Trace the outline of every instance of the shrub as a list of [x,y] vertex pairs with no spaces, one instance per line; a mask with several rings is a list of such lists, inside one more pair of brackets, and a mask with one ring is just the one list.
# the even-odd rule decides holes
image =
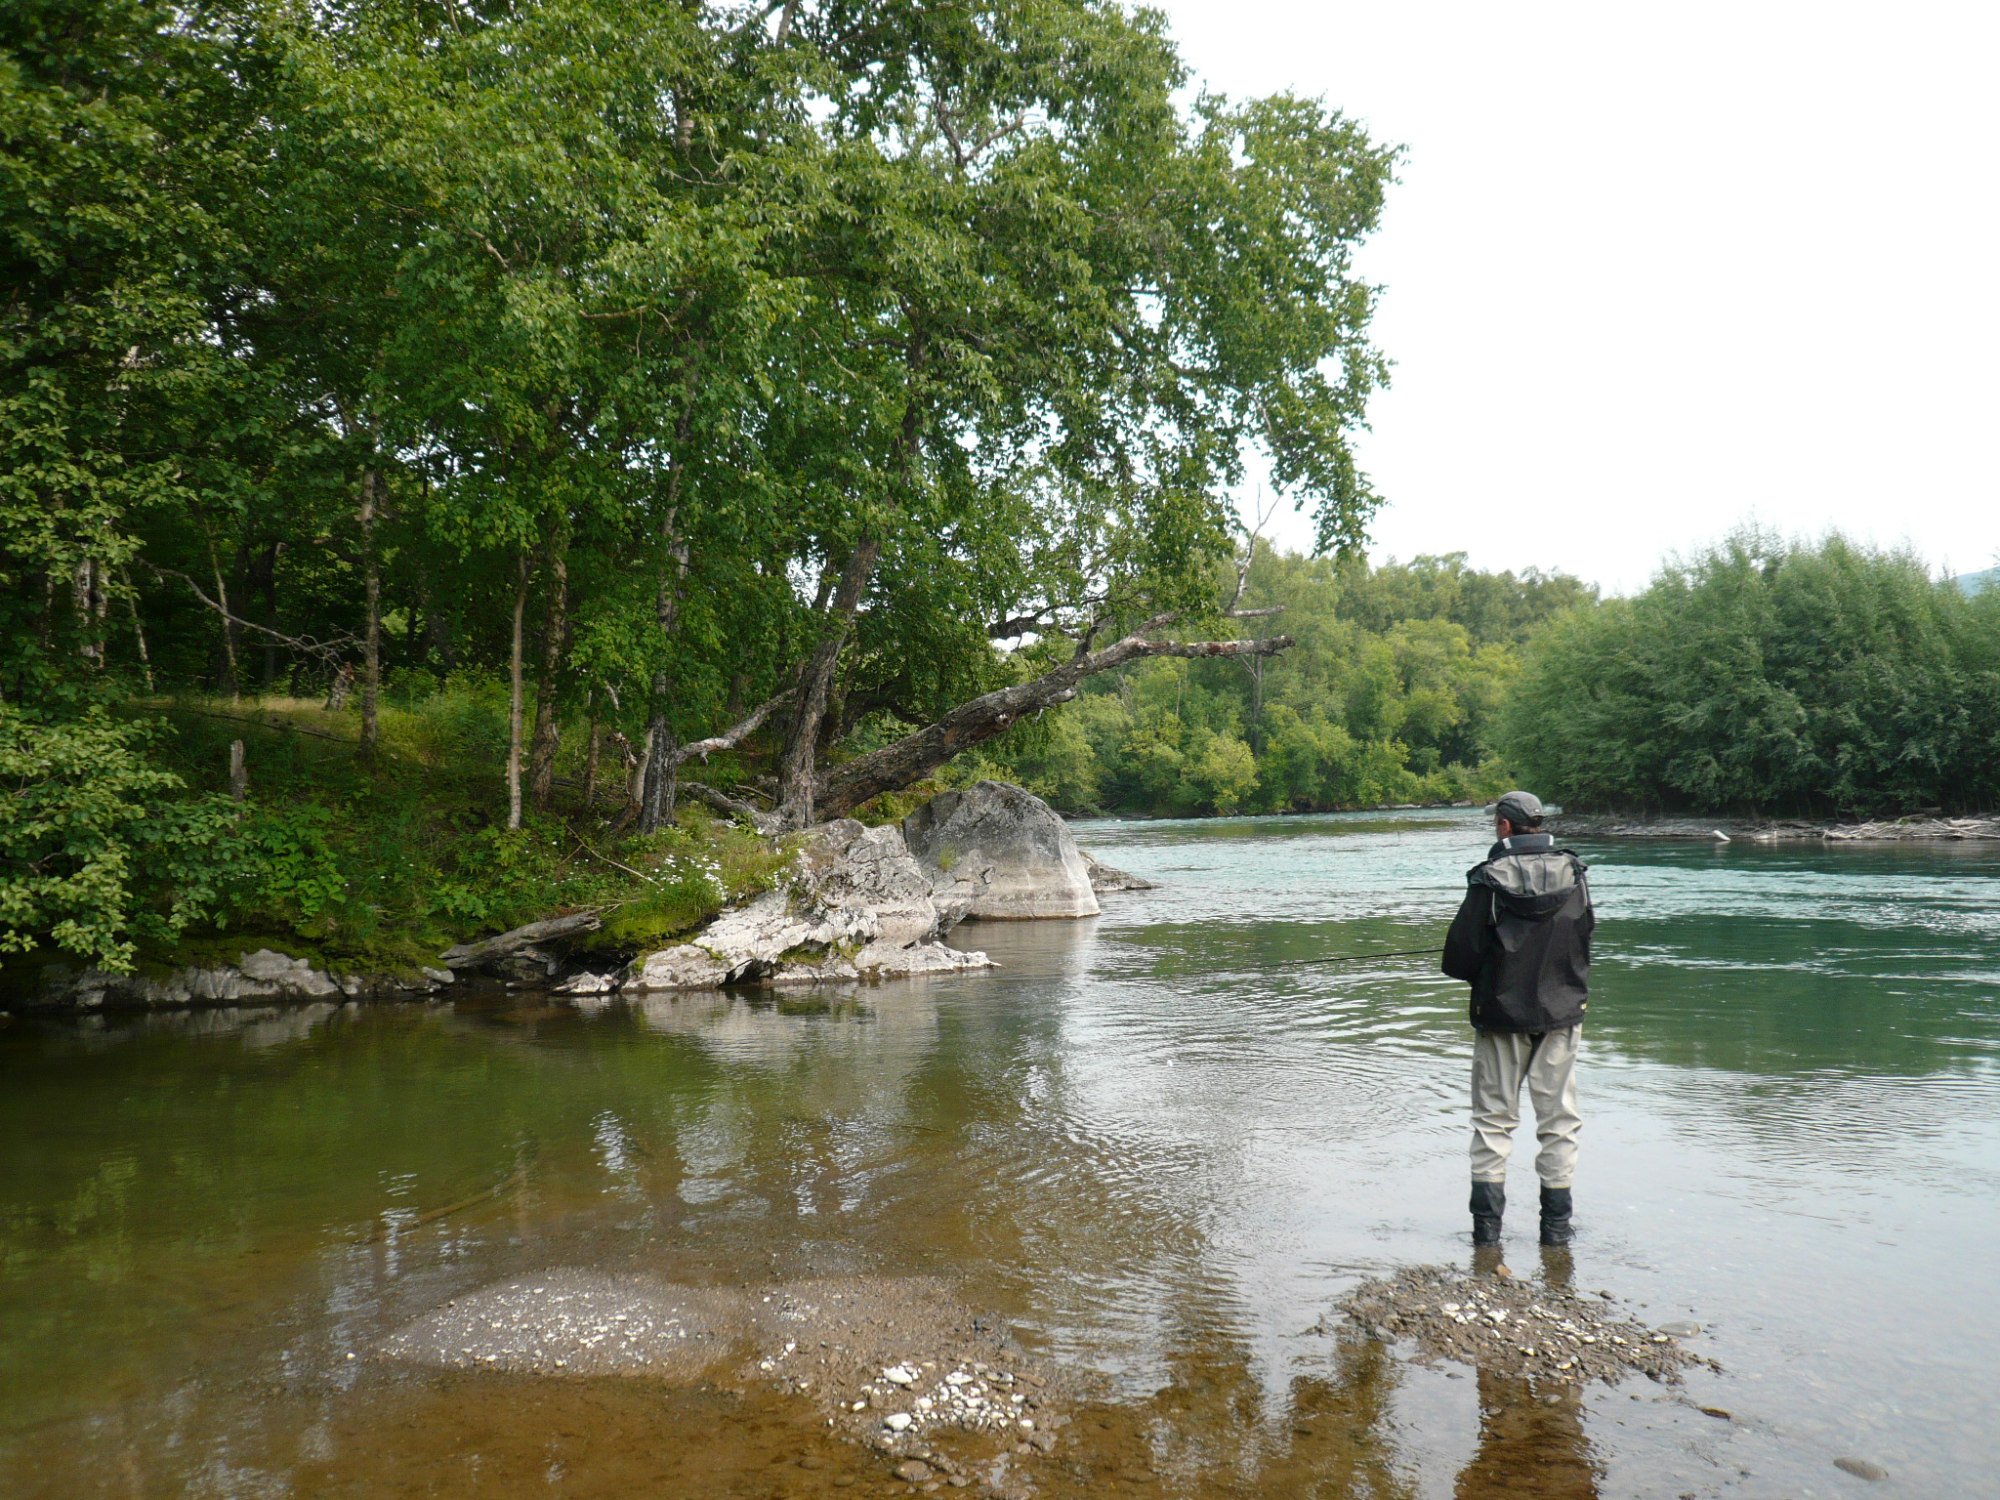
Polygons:
[[233,807],[224,797],[191,795],[181,777],[155,764],[149,753],[164,731],[156,722],[118,722],[100,707],[68,722],[44,720],[0,703],[0,929],[0,952],[25,952],[49,941],[110,971],[130,971],[140,942],[173,942],[188,925],[212,913],[242,854]]

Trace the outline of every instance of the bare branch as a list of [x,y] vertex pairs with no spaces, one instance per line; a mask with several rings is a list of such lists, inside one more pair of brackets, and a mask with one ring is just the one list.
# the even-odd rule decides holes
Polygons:
[[307,655],[328,661],[338,661],[344,653],[360,644],[356,637],[344,634],[326,642],[307,637],[294,637],[236,615],[203,592],[199,584],[190,576],[177,570],[163,568],[141,559],[140,563],[159,578],[176,577],[185,583],[203,604],[234,624],[257,631]]
[[1053,628],[1050,622],[1052,607],[1046,606],[1032,612],[996,621],[987,627],[986,634],[990,640],[1002,640],[1011,639],[1030,632],[1041,633]]
[[[1081,635],[1074,637],[1078,642],[1077,649],[1072,658],[1071,666],[1091,658],[1093,644],[1097,636],[1110,621],[1108,615],[1099,615],[1094,617]],[[1176,610],[1156,613],[1129,632],[1128,638],[1147,636],[1169,627],[1177,622],[1183,612]]]
[[962,142],[950,119],[941,97],[934,97],[932,103],[933,117],[951,148],[957,170],[962,175],[967,167],[967,155]]
[[604,855],[588,842],[574,826],[564,824],[581,849],[603,863],[635,877],[649,884],[659,884],[658,879],[608,856]]
[[[1256,657],[1276,655],[1296,643],[1293,637],[1283,635],[1261,639],[1197,642],[1145,642],[1132,654],[1133,658],[1160,656],[1186,658],[1213,658]],[[1108,648],[1107,653],[1118,648]]]
[[[1278,497],[1273,495],[1270,504],[1259,508],[1254,525],[1246,529],[1246,545],[1237,569],[1236,586],[1229,601],[1222,611],[1224,618],[1260,618],[1260,612],[1237,613],[1237,608],[1246,590],[1249,571],[1254,563],[1257,544],[1263,528],[1268,522],[1276,506]],[[1281,611],[1265,611],[1262,615]]]
[[983,157],[991,147],[1000,141],[1018,134],[1028,122],[1028,112],[1023,110],[1018,112],[1007,122],[980,138],[972,153],[974,157]]
[[751,711],[747,716],[716,736],[682,745],[671,756],[672,764],[679,765],[695,757],[705,760],[711,752],[733,749],[743,739],[758,729],[772,713],[792,699],[797,690],[796,682]]
[[[1247,555],[1245,559],[1238,567],[1236,584],[1229,601],[1222,612],[1224,618],[1236,618],[1236,608],[1246,590],[1250,559]],[[1251,551],[1254,555],[1254,538]]]

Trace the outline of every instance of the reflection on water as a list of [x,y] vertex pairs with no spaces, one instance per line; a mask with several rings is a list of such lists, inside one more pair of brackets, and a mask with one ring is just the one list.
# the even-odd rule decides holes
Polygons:
[[[1570,1384],[1548,1384],[1481,1369],[1476,1374],[1479,1428],[1476,1452],[1458,1473],[1454,1494],[1466,1500],[1521,1494],[1556,1500],[1597,1500],[1601,1475],[1585,1430],[1583,1390]],[[1542,1247],[1539,1251],[1542,1281],[1552,1289],[1568,1292],[1574,1285],[1574,1255],[1570,1249]]]
[[[733,1285],[844,1272],[947,1274],[1046,1352],[1103,1373],[1108,1389],[1040,1473],[1043,1494],[1535,1496],[1834,1493],[1846,1453],[1881,1462],[1912,1493],[1975,1493],[1991,1479],[1986,1423],[2000,1396],[2000,1309],[1983,1270],[2000,1223],[2000,855],[1991,850],[1591,846],[1601,951],[1581,1073],[1586,1116],[1574,1275],[1656,1321],[1693,1316],[1728,1373],[1673,1390],[1544,1390],[1405,1364],[1377,1343],[1314,1331],[1346,1285],[1397,1264],[1462,1258],[1466,1055],[1462,992],[1419,958],[1315,966],[1300,960],[1435,942],[1484,836],[1471,815],[1092,825],[1084,842],[1162,888],[1110,898],[1097,921],[977,927],[1003,970],[836,994],[259,1010],[0,1027],[0,1492],[11,1494],[830,1494],[880,1491],[880,1462],[828,1443],[791,1407],[760,1393],[394,1370],[349,1356],[412,1315],[485,1282],[558,1264],[646,1270],[674,1281]],[[1509,1228],[1516,1274],[1541,1275],[1528,1211]]]

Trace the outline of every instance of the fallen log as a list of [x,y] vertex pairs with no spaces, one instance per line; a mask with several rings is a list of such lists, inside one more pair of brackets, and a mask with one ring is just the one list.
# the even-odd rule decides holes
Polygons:
[[474,968],[507,958],[539,945],[598,930],[602,924],[603,909],[593,908],[565,916],[533,922],[493,937],[455,946],[440,956],[442,961],[449,969]]

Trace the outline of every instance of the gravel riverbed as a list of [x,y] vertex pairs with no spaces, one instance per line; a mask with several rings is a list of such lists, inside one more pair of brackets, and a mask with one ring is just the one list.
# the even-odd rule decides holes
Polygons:
[[410,1322],[375,1348],[376,1357],[448,1368],[561,1377],[629,1376],[687,1385],[698,1380],[763,1389],[815,1409],[827,1435],[872,1450],[886,1474],[920,1492],[962,1489],[997,1497],[1020,1497],[1032,1491],[1031,1465],[1055,1451],[1081,1385],[1074,1375],[1042,1362],[1008,1338],[998,1319],[972,1310],[945,1282],[928,1278],[840,1277],[756,1287],[694,1287],[637,1274],[553,1267],[468,1292]]
[[1341,1303],[1345,1315],[1367,1333],[1385,1342],[1412,1341],[1420,1362],[1453,1361],[1539,1382],[1614,1382],[1635,1374],[1674,1384],[1690,1366],[1720,1369],[1713,1361],[1684,1347],[1682,1340],[1700,1333],[1697,1325],[1673,1322],[1656,1328],[1618,1310],[1608,1293],[1576,1291],[1498,1274],[1472,1274],[1444,1266],[1416,1266],[1359,1286]]

